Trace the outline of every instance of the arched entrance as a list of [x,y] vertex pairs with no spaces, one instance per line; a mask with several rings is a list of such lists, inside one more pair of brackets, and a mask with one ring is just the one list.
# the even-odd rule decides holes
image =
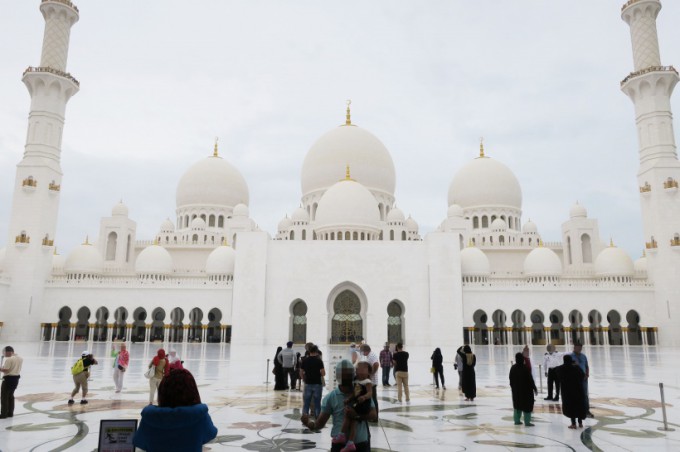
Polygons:
[[128,311],[122,307],[118,307],[114,313],[114,322],[113,326],[114,330],[113,333],[112,340],[120,340],[124,341],[127,340],[126,333],[126,329],[127,325],[126,322],[128,315]]
[[306,316],[308,308],[305,302],[299,299],[294,302],[292,309],[292,314],[291,323],[292,327],[291,336],[292,341],[297,344],[302,344],[306,343],[306,338],[307,320]]
[[620,314],[615,310],[611,310],[607,315],[607,320],[609,323],[609,345],[623,345],[623,337],[621,328],[620,324],[621,318]]
[[589,332],[590,345],[604,345],[604,336],[601,324],[602,320],[602,316],[598,310],[592,310],[588,315],[588,319],[590,323]]
[[507,333],[505,325],[506,321],[506,315],[502,310],[497,310],[492,314],[493,328],[493,343],[496,345],[503,345],[507,344]]
[[59,320],[57,324],[56,339],[58,341],[66,341],[70,340],[70,319],[72,315],[72,312],[70,308],[65,306],[61,308],[58,314]]
[[108,324],[107,324],[109,313],[108,309],[105,307],[100,307],[96,312],[95,316],[96,320],[94,334],[94,340],[103,342],[107,340]]
[[626,315],[626,319],[628,323],[628,328],[627,337],[629,345],[642,345],[642,335],[639,323],[640,321],[640,317],[638,313],[634,310],[630,310]]
[[536,310],[531,313],[532,331],[531,341],[532,345],[545,345],[546,343],[544,323],[544,316],[542,312],[538,310]]
[[571,342],[574,344],[580,343],[584,345],[585,341],[583,329],[583,318],[582,313],[576,310],[570,311],[569,317],[571,332]]
[[553,345],[564,345],[565,343],[564,329],[562,324],[564,319],[563,314],[558,310],[553,310],[550,314],[549,318],[551,323],[550,330],[550,340]]
[[221,342],[221,323],[222,314],[220,310],[216,308],[214,308],[209,311],[208,316],[208,324],[206,340],[207,343],[217,343]]
[[201,322],[203,317],[203,313],[201,309],[195,308],[190,311],[189,316],[190,324],[188,336],[188,342],[202,342],[202,326]]
[[184,311],[180,308],[174,308],[171,312],[171,321],[170,342],[182,342],[184,335],[183,321],[184,315]]
[[132,333],[130,338],[132,342],[144,342],[146,339],[146,325],[145,321],[147,317],[147,313],[145,309],[140,307],[136,309],[133,313],[133,326]]
[[77,322],[75,330],[74,339],[76,340],[89,341],[89,324],[90,310],[86,307],[81,307],[77,313]]
[[358,296],[350,290],[343,290],[335,299],[333,303],[333,315],[331,325],[331,343],[345,343],[358,342],[363,339],[363,320],[361,316],[361,303]]
[[164,332],[164,320],[166,315],[165,311],[161,308],[156,308],[152,313],[151,333],[150,340],[151,342],[156,341],[165,341]]
[[474,326],[473,341],[474,344],[479,345],[488,344],[488,331],[487,322],[488,318],[486,313],[482,310],[477,310],[473,315]]
[[387,341],[390,343],[404,343],[403,332],[403,309],[400,303],[396,301],[393,301],[388,304],[387,311],[388,316],[387,323]]

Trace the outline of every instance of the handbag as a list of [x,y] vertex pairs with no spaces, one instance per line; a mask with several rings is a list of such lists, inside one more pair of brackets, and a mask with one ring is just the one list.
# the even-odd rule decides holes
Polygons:
[[155,374],[155,366],[151,366],[144,374],[144,375],[147,379],[151,379]]
[[436,368],[435,367],[431,367],[430,372],[434,374],[436,372]]
[[117,366],[120,371],[125,372],[126,368],[119,364]]

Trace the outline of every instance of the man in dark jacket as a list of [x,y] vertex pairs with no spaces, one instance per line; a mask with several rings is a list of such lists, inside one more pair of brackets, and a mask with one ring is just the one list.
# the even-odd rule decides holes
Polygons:
[[514,425],[521,425],[521,417],[524,412],[524,426],[535,426],[531,422],[531,414],[533,410],[534,402],[534,397],[537,393],[537,389],[530,370],[525,366],[523,353],[516,353],[516,363],[512,366],[509,374],[510,384],[512,391],[512,395],[514,414]]

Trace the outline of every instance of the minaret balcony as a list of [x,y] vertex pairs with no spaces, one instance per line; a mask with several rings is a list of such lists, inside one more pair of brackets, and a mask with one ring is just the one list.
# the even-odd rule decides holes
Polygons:
[[49,185],[48,187],[50,191],[57,192],[59,192],[61,187],[60,184],[56,184],[53,180]]
[[[78,88],[80,85],[79,81],[73,77],[70,73],[65,72],[49,67],[29,67],[23,72],[23,76],[29,73],[50,73],[64,78],[75,84]],[[63,1],[59,3],[64,3]],[[48,0],[53,1],[55,0]]]
[[15,244],[18,245],[25,245],[23,246],[30,244],[30,236],[24,233],[21,233],[21,234],[15,237]]
[[44,238],[42,241],[42,245],[47,247],[51,247],[54,246],[54,240],[51,240],[47,238]]
[[670,240],[670,245],[673,247],[680,247],[680,238],[676,237]]
[[671,72],[678,76],[678,71],[672,66],[651,66],[644,69],[632,72],[619,83],[622,87],[629,81],[635,78],[649,73],[656,72]]
[[41,3],[46,3],[51,2],[56,3],[60,3],[70,7],[73,9],[77,12],[79,12],[79,11],[78,7],[68,0],[42,0]]
[[652,189],[651,185],[647,182],[646,181],[644,185],[639,187],[639,192],[642,194],[649,194],[652,190]]
[[645,248],[649,250],[655,250],[658,248],[658,244],[653,238],[650,242],[646,242],[645,244]]

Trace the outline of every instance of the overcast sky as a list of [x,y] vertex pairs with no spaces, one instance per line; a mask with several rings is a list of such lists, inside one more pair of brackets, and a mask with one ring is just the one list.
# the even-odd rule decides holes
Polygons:
[[[212,152],[214,137],[219,135],[221,154],[241,171],[249,186],[251,215],[261,228],[275,235],[278,221],[297,207],[301,196],[300,173],[305,153],[320,135],[344,122],[345,99],[352,99],[352,121],[375,134],[391,152],[397,173],[396,204],[419,222],[422,234],[433,230],[446,216],[448,187],[456,171],[478,153],[479,137],[484,136],[487,154],[511,167],[523,190],[523,221],[534,220],[545,241],[561,240],[561,223],[568,219],[569,208],[577,199],[599,223],[602,240],[611,238],[635,259],[644,247],[637,185],[638,153],[632,102],[620,91],[619,82],[633,69],[629,28],[620,18],[621,1],[490,1],[278,1],[80,0],[80,20],[72,29],[68,69],[81,83],[81,91],[68,103],[62,149],[63,180],[56,244],[63,255],[88,236],[97,237],[100,220],[120,198],[128,205],[139,239],[151,239],[166,216],[174,220],[176,184],[186,169]],[[39,64],[44,24],[38,0],[3,1],[0,20],[0,247],[6,243],[7,231],[15,169],[23,153],[30,99],[20,79],[25,67]],[[658,22],[662,64],[680,64],[680,1],[665,0]],[[680,111],[676,94],[672,109]]]

